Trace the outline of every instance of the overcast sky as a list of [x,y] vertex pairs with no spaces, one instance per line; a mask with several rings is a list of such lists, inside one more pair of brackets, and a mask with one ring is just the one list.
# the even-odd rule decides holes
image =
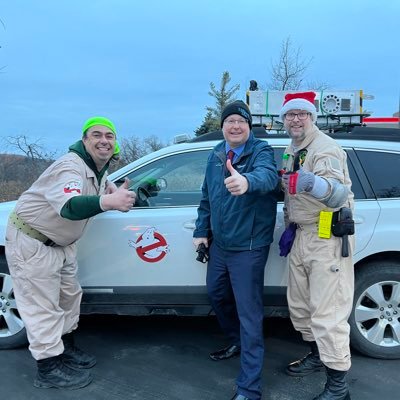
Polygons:
[[278,59],[282,42],[290,36],[294,47],[301,47],[303,59],[314,58],[306,73],[306,80],[325,82],[335,89],[363,89],[365,93],[374,95],[375,99],[365,103],[365,108],[372,111],[374,116],[390,116],[399,109],[400,86],[400,56],[399,39],[400,1],[352,0],[318,1],[304,0],[300,2],[264,0],[149,0],[145,1],[125,0],[0,0],[0,138],[23,134],[34,140],[40,139],[48,149],[62,153],[79,137],[84,120],[94,115],[106,115],[115,123],[119,137],[156,135],[165,142],[171,141],[174,135],[193,132],[203,121],[206,106],[214,105],[213,99],[208,95],[210,81],[219,84],[223,71],[229,71],[233,83],[242,85],[237,97],[244,100],[250,79],[256,79],[263,88],[267,85],[272,63]]

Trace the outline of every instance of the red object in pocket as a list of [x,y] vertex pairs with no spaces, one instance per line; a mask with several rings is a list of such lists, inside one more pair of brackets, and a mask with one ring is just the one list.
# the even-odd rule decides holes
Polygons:
[[292,172],[294,173],[290,173],[289,180],[289,185],[288,190],[289,194],[296,194],[297,181],[298,177],[298,172]]

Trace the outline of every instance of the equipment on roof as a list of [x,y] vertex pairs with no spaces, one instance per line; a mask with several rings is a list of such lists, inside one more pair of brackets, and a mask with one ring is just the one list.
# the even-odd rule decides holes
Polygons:
[[[387,141],[400,141],[400,122],[398,117],[391,118],[391,123],[394,119],[399,125],[393,124],[389,127],[369,127],[369,122],[376,122],[374,118],[365,118],[370,115],[368,111],[363,110],[363,100],[373,100],[373,96],[364,94],[362,90],[326,90],[322,91],[313,91],[317,94],[314,103],[317,113],[317,119],[316,123],[321,130],[335,139],[380,140]],[[305,90],[278,91],[274,90],[264,91],[259,90],[256,80],[251,80],[249,89],[246,94],[246,101],[252,115],[252,131],[256,138],[269,138],[288,137],[283,126],[283,122],[278,120],[286,93],[301,93]],[[223,140],[222,130],[216,130],[193,138],[189,142],[197,142]],[[382,122],[386,122],[387,118],[379,118]]]
[[[321,91],[314,91],[316,94],[315,105],[317,112],[317,120],[316,124],[322,129],[337,129],[347,125],[354,126],[361,125],[363,117],[367,117],[369,114],[365,113],[362,107],[363,99],[370,99],[371,96],[364,95],[362,90],[325,90]],[[282,129],[282,122],[278,119],[286,93],[302,92],[294,90],[284,91],[270,90],[264,91],[258,90],[258,86],[256,82],[252,80],[251,84],[246,96],[247,100],[253,119],[253,125],[263,126],[267,129]]]

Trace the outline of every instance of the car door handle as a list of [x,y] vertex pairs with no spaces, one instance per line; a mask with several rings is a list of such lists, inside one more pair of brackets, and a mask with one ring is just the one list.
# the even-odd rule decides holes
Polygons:
[[359,216],[354,216],[354,223],[356,224],[360,224],[364,222],[364,218],[363,218]]
[[187,221],[189,222],[185,222],[183,226],[184,226],[184,228],[192,230],[196,229],[195,228],[195,221]]

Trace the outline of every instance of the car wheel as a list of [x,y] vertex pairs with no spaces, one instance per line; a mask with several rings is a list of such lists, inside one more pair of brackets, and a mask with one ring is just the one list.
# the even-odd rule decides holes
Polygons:
[[0,273],[3,272],[8,273],[8,267],[5,255],[4,256],[5,252],[4,247],[0,247]]
[[24,324],[18,312],[13,290],[13,286],[11,277],[8,273],[0,272],[0,349],[9,349],[27,345],[27,338]]
[[359,267],[356,273],[355,282],[354,305],[349,321],[351,328],[350,334],[352,347],[365,354],[374,358],[391,359],[395,359],[400,358],[400,264],[395,262],[380,262],[376,261]]

